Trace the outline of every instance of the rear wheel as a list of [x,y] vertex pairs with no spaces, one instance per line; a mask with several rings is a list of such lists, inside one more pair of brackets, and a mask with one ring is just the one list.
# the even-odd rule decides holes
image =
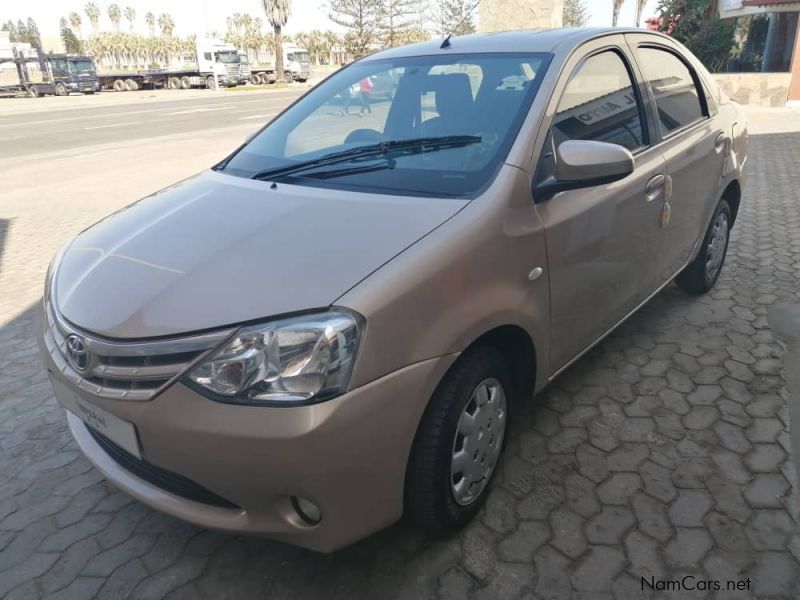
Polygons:
[[180,80],[178,77],[173,76],[168,79],[168,87],[171,89],[179,89],[181,85]]
[[462,527],[478,512],[485,499],[503,449],[507,424],[508,407],[507,394],[512,389],[509,371],[500,354],[491,347],[477,347],[464,354],[446,374],[429,403],[416,434],[406,472],[405,510],[410,518],[430,533],[445,533]]
[[135,91],[139,89],[139,86],[137,82],[133,79],[129,79],[131,78],[125,80],[125,87],[127,91]]
[[118,79],[114,81],[113,86],[114,91],[121,92],[122,92],[127,90],[126,83],[123,79]]
[[692,294],[702,294],[708,292],[714,285],[719,277],[727,252],[731,222],[731,210],[727,201],[722,200],[717,208],[704,237],[701,248],[696,257],[676,278],[676,283],[685,291]]
[[189,77],[187,76],[182,76],[180,79],[180,85],[181,89],[187,89],[191,88],[191,81]]
[[68,92],[66,87],[63,82],[59,82],[55,84],[54,92],[56,96],[64,96],[68,95]]
[[260,85],[262,82],[261,78],[259,74],[251,74],[250,79],[250,83],[254,85]]

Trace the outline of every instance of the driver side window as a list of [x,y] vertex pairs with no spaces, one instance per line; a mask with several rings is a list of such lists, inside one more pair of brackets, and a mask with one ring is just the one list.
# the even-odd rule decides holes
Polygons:
[[563,92],[554,121],[552,132],[555,146],[566,140],[590,140],[614,143],[633,151],[645,146],[641,116],[641,108],[628,70],[620,54],[612,50],[607,50],[589,57],[578,66]]

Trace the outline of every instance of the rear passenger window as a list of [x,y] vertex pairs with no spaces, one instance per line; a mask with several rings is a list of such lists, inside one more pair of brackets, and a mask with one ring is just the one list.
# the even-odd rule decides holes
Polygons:
[[663,134],[666,135],[672,131],[701,119],[703,115],[699,94],[691,71],[685,63],[669,51],[653,48],[643,47],[638,50],[640,66],[654,93]]
[[605,51],[588,58],[576,69],[566,87],[560,101],[554,123],[553,132],[555,146],[568,139],[601,141],[618,144],[634,151],[644,145],[640,107],[634,90],[629,72],[621,56],[616,51]]

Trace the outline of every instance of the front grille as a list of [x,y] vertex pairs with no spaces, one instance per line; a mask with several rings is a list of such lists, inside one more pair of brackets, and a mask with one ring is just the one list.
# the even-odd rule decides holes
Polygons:
[[240,70],[238,64],[231,63],[229,64],[225,64],[225,69],[228,79],[233,81],[237,81],[240,76]]
[[[47,322],[44,334],[45,345],[54,363],[67,379],[80,388],[92,394],[107,398],[130,400],[149,400],[156,394],[184,372],[202,355],[218,345],[230,334],[230,330],[179,338],[142,342],[124,342],[103,340],[79,330],[57,314],[52,302],[48,302],[45,310]],[[87,353],[87,363],[81,371],[68,359],[67,340],[73,336],[78,337]]]
[[85,425],[87,430],[94,439],[109,456],[124,469],[136,476],[165,491],[192,501],[217,507],[238,509],[240,507],[193,481],[183,476],[157,466],[145,460],[137,458],[91,427]]

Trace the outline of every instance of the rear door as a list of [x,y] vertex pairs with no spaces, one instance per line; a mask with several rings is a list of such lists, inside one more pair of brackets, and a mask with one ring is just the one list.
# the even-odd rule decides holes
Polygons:
[[705,230],[709,216],[717,197],[729,146],[729,135],[721,129],[715,118],[716,109],[711,98],[705,93],[701,79],[691,65],[676,48],[652,35],[640,34],[625,34],[635,56],[655,113],[654,134],[658,139],[658,149],[665,156],[672,192],[665,213],[663,237],[657,265],[660,278],[667,279],[673,276],[686,264],[696,243]]
[[[545,148],[554,147],[568,139],[603,141],[624,146],[632,152],[635,162],[634,172],[623,180],[610,184],[563,192],[537,203],[537,209],[546,231],[551,299],[551,363],[556,370],[569,362],[637,307],[657,286],[655,265],[662,234],[659,219],[666,183],[666,166],[663,156],[651,145],[643,101],[622,36],[612,36],[587,44],[567,65],[554,94],[555,109]],[[555,160],[554,153],[543,149],[535,177],[546,177]]]

